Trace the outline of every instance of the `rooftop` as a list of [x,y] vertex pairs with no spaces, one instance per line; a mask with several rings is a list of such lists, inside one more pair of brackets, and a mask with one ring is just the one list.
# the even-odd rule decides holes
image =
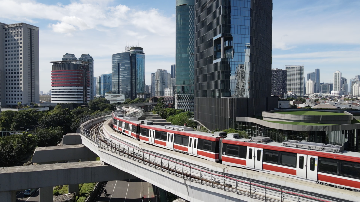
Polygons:
[[282,114],[299,115],[308,115],[319,116],[340,115],[347,115],[343,113],[331,112],[315,111],[283,111],[281,112],[274,112],[277,113]]

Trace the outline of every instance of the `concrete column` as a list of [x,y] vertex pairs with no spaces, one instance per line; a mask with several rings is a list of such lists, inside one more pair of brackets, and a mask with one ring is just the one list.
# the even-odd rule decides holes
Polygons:
[[69,185],[69,191],[68,189],[69,193],[74,193],[75,191],[76,195],[79,193],[79,184],[71,184],[73,185]]
[[0,200],[6,202],[16,202],[16,191],[10,191],[6,192],[0,192]]
[[53,187],[44,187],[40,188],[40,202],[49,202],[53,201]]

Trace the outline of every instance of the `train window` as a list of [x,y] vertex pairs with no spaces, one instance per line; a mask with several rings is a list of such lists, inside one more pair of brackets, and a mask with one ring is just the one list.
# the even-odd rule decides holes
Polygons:
[[204,140],[202,139],[198,139],[198,144],[197,149],[201,150],[205,149],[203,148]]
[[155,131],[155,139],[161,139],[161,135],[160,131]]
[[338,174],[338,160],[331,159],[319,157],[318,170],[320,172],[322,172],[332,174]]
[[175,143],[178,144],[182,145],[182,136],[177,134],[173,134],[175,135]]
[[182,142],[183,144],[181,145],[188,146],[189,138],[188,136],[182,136]]
[[315,170],[315,158],[311,157],[310,158],[310,170],[313,171]]
[[119,121],[119,127],[122,127],[123,123],[122,121]]
[[129,130],[129,123],[125,123],[125,127],[123,127],[127,130]]
[[160,139],[164,141],[167,141],[167,132],[160,131],[161,136]]
[[249,148],[249,150],[248,159],[252,159],[252,148]]
[[358,163],[352,162],[340,161],[341,166],[341,170],[340,171],[341,175],[348,177],[357,178],[359,179],[360,177],[360,164]]
[[208,140],[204,140],[203,143],[203,150],[208,151],[212,151],[212,142]]
[[233,156],[234,156],[238,157],[239,153],[239,147],[235,145],[231,145],[227,144],[226,147],[226,155]]
[[239,157],[242,158],[246,158],[247,151],[247,147],[245,146],[239,146]]
[[148,129],[144,128],[140,128],[142,129],[139,131],[141,131],[140,135],[145,136],[149,137],[148,136]]
[[137,133],[137,126],[136,125],[132,125],[131,131],[134,133]]
[[304,156],[300,156],[299,159],[299,168],[302,169],[304,168]]
[[279,152],[270,150],[264,150],[263,153],[263,161],[266,162],[270,163],[279,164]]
[[280,161],[281,159],[281,165],[292,167],[296,168],[297,154],[293,153],[285,152],[281,152],[281,156]]

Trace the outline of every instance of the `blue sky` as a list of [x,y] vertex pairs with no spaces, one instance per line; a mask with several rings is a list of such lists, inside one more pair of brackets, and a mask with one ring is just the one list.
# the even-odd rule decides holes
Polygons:
[[[143,0],[62,0],[0,0],[0,22],[9,23],[25,22],[40,27],[40,90],[45,92],[50,90],[51,61],[60,60],[65,53],[73,53],[78,57],[83,53],[89,53],[95,60],[95,76],[111,72],[111,58],[112,54],[124,51],[126,45],[139,45],[143,47],[146,54],[146,83],[150,84],[150,74],[160,68],[170,70],[170,66],[175,63],[175,0],[159,0],[155,1]],[[285,65],[305,65],[305,73],[313,72],[316,67],[320,69],[322,82],[332,82],[332,73],[339,69],[348,80],[356,75],[360,74],[360,11],[360,0],[274,0],[273,21],[273,68],[280,68],[284,69]]]

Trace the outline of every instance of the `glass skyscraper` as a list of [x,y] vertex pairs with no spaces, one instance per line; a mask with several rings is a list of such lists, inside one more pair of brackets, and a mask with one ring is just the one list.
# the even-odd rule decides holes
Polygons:
[[177,0],[176,3],[176,67],[175,76],[176,80],[175,85],[176,85],[175,92],[175,109],[183,109],[187,111],[194,111],[194,57],[195,25],[195,11],[194,13],[195,0]]
[[265,0],[196,0],[195,8],[195,118],[210,129],[222,129],[231,127],[235,127],[236,117],[245,116],[256,116],[276,105],[276,101],[270,97],[271,91],[271,71],[272,49],[272,1]]
[[112,74],[102,74],[101,77],[100,92],[101,96],[105,96],[105,93],[111,93],[112,91],[111,86],[112,88]]
[[113,54],[112,59],[112,93],[117,94],[123,94],[125,97],[125,99],[135,99],[138,93],[144,93],[145,87],[145,55],[143,51],[143,48],[139,47],[126,47],[126,51],[122,53]]

